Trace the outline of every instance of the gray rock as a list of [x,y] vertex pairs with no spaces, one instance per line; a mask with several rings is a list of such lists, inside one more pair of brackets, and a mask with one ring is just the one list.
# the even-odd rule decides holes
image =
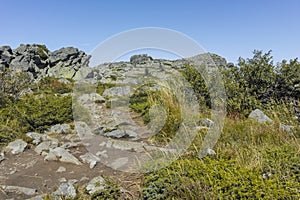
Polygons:
[[19,194],[24,194],[30,196],[35,195],[37,193],[37,189],[28,188],[24,187],[14,186],[2,185],[1,187],[4,191],[9,192],[13,192]]
[[43,151],[49,151],[51,149],[58,147],[58,143],[54,141],[45,141],[41,143],[37,146],[36,145],[35,152],[37,152],[35,153],[42,154]]
[[70,163],[78,165],[79,165],[83,164],[74,156],[66,150],[60,147],[58,147],[54,149],[50,149],[49,153],[48,154],[44,159],[49,161],[52,160],[58,160],[62,162]]
[[0,48],[0,70],[5,70],[3,69],[8,68],[10,63],[13,58],[13,54],[12,49],[8,46],[3,46],[1,47]]
[[113,130],[113,131],[105,133],[104,135],[107,137],[116,138],[123,138],[127,137],[132,138],[136,138],[138,136],[137,133],[131,130]]
[[65,47],[67,48],[62,48],[53,52],[50,53],[49,58],[51,65],[54,65],[61,61],[66,61],[73,57],[73,58],[78,57],[79,53],[79,50],[77,48],[71,47]]
[[60,134],[64,134],[71,133],[72,130],[69,124],[57,124],[53,126],[52,126],[49,131],[50,132]]
[[212,149],[208,148],[207,150],[207,154],[210,155],[216,155],[216,152]]
[[36,145],[40,143],[42,141],[51,140],[51,139],[48,135],[36,133],[34,132],[30,132],[26,133],[26,136],[32,139],[33,140],[32,143]]
[[274,121],[272,120],[260,110],[258,109],[256,109],[250,113],[249,118],[253,119],[260,123],[271,123]]
[[136,132],[131,130],[125,130],[125,133],[127,137],[132,138],[136,138],[138,136]]
[[134,55],[130,57],[130,62],[133,64],[144,64],[148,62],[153,60],[154,59],[146,54],[142,54],[140,55]]
[[90,94],[85,94],[79,97],[78,100],[80,102],[83,104],[94,102],[99,103],[105,103],[106,99],[105,101],[105,98],[100,95],[96,93],[88,93]]
[[44,197],[43,199],[44,195],[39,195],[28,199],[26,200],[44,200]]
[[201,124],[207,127],[212,127],[214,124],[215,123],[211,120],[207,118],[206,118],[202,120],[201,119]]
[[94,178],[88,183],[88,185],[86,187],[87,192],[91,195],[92,194],[100,190],[101,190],[105,189],[106,185],[105,180],[104,181],[103,177],[99,176]]
[[55,171],[59,173],[66,172],[66,168],[62,166],[61,166]]
[[63,48],[53,52],[50,52],[45,46],[41,45],[33,44],[29,44],[25,45],[21,44],[17,49],[11,50],[11,48],[7,46],[0,47],[0,71],[6,68],[10,68],[12,71],[19,70],[29,73],[33,79],[39,80],[45,77],[50,76],[59,78],[63,77],[68,78],[72,78],[76,76],[78,71],[82,68],[87,68],[89,62],[90,56],[85,54],[84,52],[72,47]]
[[63,143],[61,146],[62,148],[67,149],[79,147],[81,145],[82,146],[83,145],[82,142],[65,142],[67,143]]
[[280,124],[279,129],[284,132],[290,132],[295,128],[292,126],[288,125]]
[[107,137],[118,138],[122,138],[126,136],[126,133],[124,131],[120,130],[116,130],[109,132],[104,135]]
[[11,151],[12,154],[18,154],[23,152],[27,146],[27,143],[25,142],[21,139],[18,139],[8,144],[7,148]]
[[110,96],[108,97],[117,96],[126,96],[130,95],[130,87],[128,86],[121,86],[119,87],[112,87],[105,90],[103,94],[103,98],[104,97]]
[[66,84],[71,84],[71,82],[65,78],[61,78],[57,80],[59,81],[58,82]]
[[93,169],[100,160],[101,159],[91,153],[87,153],[85,154],[80,156],[81,160],[85,163],[88,163],[91,170],[92,169]]
[[5,155],[4,152],[0,152],[0,163],[5,159]]
[[44,195],[40,195],[33,197],[26,200],[44,200]]
[[66,197],[69,198],[75,198],[77,194],[76,191],[76,190],[72,184],[68,182],[64,183],[63,182],[55,192],[53,192],[53,195]]

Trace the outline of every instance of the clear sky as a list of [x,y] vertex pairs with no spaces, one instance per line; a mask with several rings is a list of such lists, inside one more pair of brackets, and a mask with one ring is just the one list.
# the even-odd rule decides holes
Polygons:
[[194,39],[208,51],[218,54],[235,63],[240,56],[244,58],[251,57],[254,49],[266,51],[272,50],[275,61],[300,57],[300,0],[196,0],[192,1],[160,0],[153,0],[149,1],[137,0],[52,0],[45,1],[39,0],[0,0],[0,16],[1,20],[0,31],[0,45],[9,45],[14,49],[21,43],[36,43],[45,44],[51,51],[68,46],[74,46],[89,53],[101,42],[111,36],[120,32],[135,28],[148,27],[159,27],[171,29],[184,33]]

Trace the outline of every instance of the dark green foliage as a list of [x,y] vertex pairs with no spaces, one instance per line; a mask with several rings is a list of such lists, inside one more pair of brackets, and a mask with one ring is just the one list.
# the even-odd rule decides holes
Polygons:
[[199,102],[199,105],[206,107],[210,107],[211,105],[211,101],[207,86],[202,76],[199,71],[197,71],[194,67],[190,66],[186,66],[182,72],[182,73],[184,77],[191,85],[194,90],[195,93]]
[[29,131],[35,131],[42,132],[51,126],[60,123],[66,123],[70,122],[73,118],[72,111],[72,100],[70,96],[64,97],[57,97],[53,95],[45,95],[37,96],[32,95],[23,98],[19,100],[14,104],[12,104],[6,108],[0,109],[0,143],[5,143],[16,138]]
[[47,77],[43,79],[37,84],[36,93],[45,93],[52,94],[50,93],[61,94],[68,93],[72,92],[73,85],[71,79],[70,82],[72,83],[68,84],[60,82],[59,82],[57,78],[49,77]]
[[43,131],[53,125],[61,123],[69,122],[73,119],[72,110],[72,99],[70,96],[62,97],[57,97],[53,95],[43,95],[39,97],[31,96],[22,100],[16,104],[16,108],[19,112],[22,118],[27,122],[29,126],[29,130],[34,130]]
[[298,60],[294,59],[295,60],[290,60],[289,64],[286,60],[284,60],[278,64],[276,70],[277,74],[276,79],[276,83],[275,87],[276,93],[276,99],[283,98],[300,99],[300,64]]
[[130,104],[130,108],[136,112],[139,113],[143,120],[146,124],[150,122],[149,114],[150,104],[148,101],[149,92],[141,90],[137,90],[130,98],[129,102]]
[[105,90],[115,86],[117,85],[113,83],[101,83],[99,82],[96,88],[96,92],[101,95],[103,94]]
[[[291,60],[289,63],[284,60],[276,66],[273,63],[273,59],[270,51],[265,54],[261,51],[254,50],[253,57],[247,59],[239,58],[237,66],[233,65],[228,65],[228,67],[219,67],[222,76],[226,92],[227,99],[226,100],[227,110],[230,115],[237,115],[240,117],[245,117],[253,110],[257,108],[267,108],[271,100],[279,101],[284,100],[287,104],[295,100],[299,101],[300,95],[300,64],[297,59]],[[213,89],[209,94],[207,87],[207,85],[200,73],[193,66],[187,66],[182,72],[184,76],[189,82],[193,88],[198,98],[200,105],[205,105],[209,107],[211,106],[210,99],[214,99],[214,97],[210,97],[210,93],[213,94]],[[296,102],[293,106],[297,106]],[[211,79],[213,82],[214,78]]]
[[6,107],[8,103],[13,103],[18,99],[19,99],[21,95],[24,90],[29,88],[31,84],[31,80],[28,74],[23,72],[17,71],[12,72],[12,71],[7,70],[5,71],[0,71],[0,108],[2,108]]
[[112,200],[119,199],[120,195],[120,190],[119,186],[110,179],[105,179],[105,189],[97,191],[93,194],[92,193],[91,199],[94,200]]
[[264,152],[263,157],[263,169],[250,169],[237,165],[234,159],[211,158],[207,157],[203,160],[193,159],[182,159],[177,161],[168,167],[146,176],[144,187],[142,191],[143,199],[288,199],[286,198],[295,199],[299,198],[299,190],[300,186],[299,177],[300,169],[298,164],[294,164],[299,160],[300,153],[287,146],[286,147]]

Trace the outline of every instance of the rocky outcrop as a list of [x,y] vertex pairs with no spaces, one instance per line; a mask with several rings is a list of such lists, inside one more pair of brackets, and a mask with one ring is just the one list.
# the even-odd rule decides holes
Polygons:
[[8,68],[13,71],[17,70],[29,73],[33,79],[41,80],[40,79],[48,76],[55,77],[74,78],[80,69],[88,66],[90,56],[74,47],[61,48],[61,49],[51,52],[44,45],[32,44],[26,44],[28,45],[21,44],[19,47],[13,50],[8,46],[4,46],[0,47],[0,71]]

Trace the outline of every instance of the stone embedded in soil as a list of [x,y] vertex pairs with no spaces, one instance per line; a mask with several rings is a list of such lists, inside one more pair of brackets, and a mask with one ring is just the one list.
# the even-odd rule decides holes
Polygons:
[[123,138],[127,137],[131,138],[135,138],[137,137],[137,133],[131,130],[116,130],[103,134],[107,137],[116,138]]
[[66,172],[66,168],[62,166],[60,166],[57,170],[56,172],[60,173],[65,172]]
[[26,133],[26,136],[33,140],[32,143],[36,145],[40,143],[42,141],[46,140],[48,136],[46,135],[33,132],[30,132]]
[[49,160],[47,161],[54,160],[58,160],[62,162],[70,163],[78,165],[79,165],[83,164],[74,156],[66,150],[64,148],[58,147],[54,149],[50,149],[49,153],[48,154],[44,159],[45,160]]
[[280,124],[279,129],[284,132],[290,132],[295,128],[292,126],[288,125]]
[[20,194],[24,194],[30,196],[35,195],[37,193],[37,189],[28,188],[24,187],[14,186],[3,185],[2,187],[1,185],[2,190],[4,190],[6,192],[11,192]]
[[76,191],[76,190],[72,184],[68,182],[64,183],[63,182],[55,192],[53,192],[53,195],[61,196],[69,198],[75,198],[77,194]]
[[4,152],[0,152],[0,162],[1,164],[1,160],[2,162],[5,158]]
[[19,154],[23,152],[27,146],[27,143],[25,142],[21,139],[18,139],[14,141],[9,143],[7,147],[7,149],[9,149],[10,150],[12,154]]
[[119,130],[115,130],[110,132],[109,132],[105,134],[106,137],[119,138],[125,137],[126,135],[124,131]]
[[44,151],[49,151],[49,150],[57,147],[58,145],[58,143],[53,141],[46,141],[41,143],[35,148],[35,152],[39,154],[40,154]]
[[274,121],[271,119],[260,110],[258,109],[256,109],[250,113],[249,118],[253,119],[260,123],[271,123]]
[[87,153],[85,154],[80,156],[81,160],[85,163],[88,163],[91,170],[92,169],[93,169],[100,160],[101,159],[91,153]]
[[69,124],[55,124],[57,125],[52,126],[49,131],[50,132],[52,133],[63,134],[71,133],[72,130]]
[[96,192],[97,191],[105,189],[105,185],[106,186],[104,178],[100,176],[93,178],[88,184],[86,187],[87,192],[90,194],[92,194]]

